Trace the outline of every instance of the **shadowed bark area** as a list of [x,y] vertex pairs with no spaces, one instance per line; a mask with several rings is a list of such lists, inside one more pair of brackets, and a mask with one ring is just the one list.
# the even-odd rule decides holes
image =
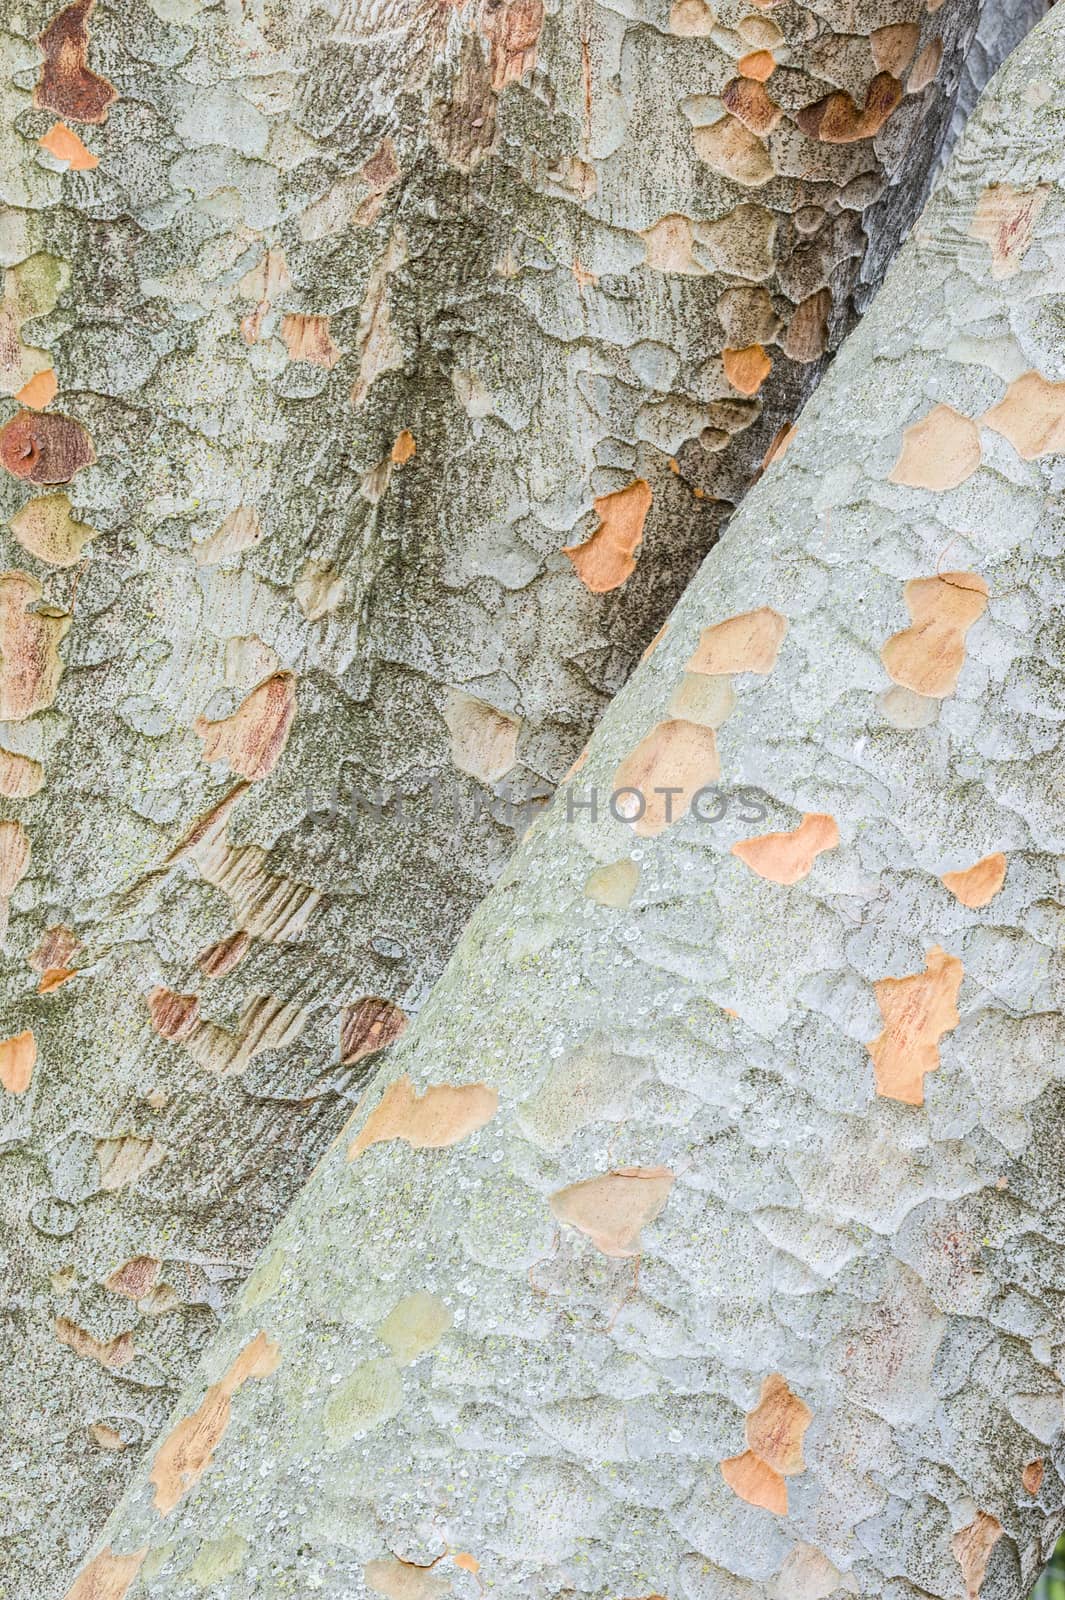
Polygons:
[[[974,0],[674,3],[615,8],[583,0],[201,6],[192,0],[46,6],[34,0],[10,19],[4,49],[0,498],[7,569],[0,578],[0,912],[6,936],[0,1029],[0,1137],[6,1279],[0,1523],[10,1594],[37,1596],[78,1558],[277,1218],[347,1113],[371,1054],[399,1036],[516,837],[511,803],[550,793],[702,556],[908,226],[947,122],[980,9]],[[405,801],[405,815],[349,807],[350,789]]]
[[1013,56],[991,88],[880,295],[802,415],[790,449],[753,490],[674,613],[662,640],[604,716],[583,763],[472,920],[440,982],[269,1245],[88,1571],[134,1563],[129,1596],[185,1596],[196,1571],[226,1561],[230,1596],[561,1596],[729,1600],[843,1595],[1021,1600],[1062,1523],[1063,1031],[1062,851],[1065,844],[1062,471],[1065,466],[1065,17],[1059,8]]

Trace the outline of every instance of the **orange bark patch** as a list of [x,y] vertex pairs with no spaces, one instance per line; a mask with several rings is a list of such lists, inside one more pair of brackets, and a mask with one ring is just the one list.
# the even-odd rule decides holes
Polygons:
[[970,908],[980,908],[988,904],[999,892],[1004,884],[1007,862],[1004,853],[996,853],[983,858],[968,869],[942,874],[942,882],[960,903]]
[[287,314],[281,319],[281,337],[292,361],[312,364],[330,370],[341,357],[341,352],[330,335],[330,317],[319,315]]
[[7,1093],[18,1095],[24,1094],[30,1085],[37,1055],[35,1036],[31,1030],[27,1030],[0,1042],[0,1084]]
[[[774,130],[781,120],[783,113],[781,108],[770,96],[762,81],[755,75],[735,77],[725,87],[721,95],[722,103],[731,114],[757,135],[765,135]],[[773,58],[760,52],[755,61],[767,60],[773,65]]]
[[114,1554],[111,1547],[107,1547],[83,1568],[66,1594],[65,1600],[124,1600],[131,1585],[138,1574],[147,1552],[147,1547],[124,1556]]
[[772,362],[760,343],[739,350],[725,349],[721,354],[726,377],[733,388],[746,395],[751,395],[758,392],[771,370]]
[[25,410],[19,412],[0,431],[0,462],[11,475],[28,482],[47,485],[69,483],[77,472],[96,459],[91,439],[81,423],[63,415]]
[[198,965],[205,976],[211,978],[224,976],[238,965],[249,948],[251,942],[249,934],[242,930],[213,945],[198,958]]
[[155,1286],[161,1263],[157,1258],[142,1255],[130,1259],[120,1266],[105,1281],[105,1289],[135,1301],[144,1297]]
[[767,449],[760,465],[758,477],[775,461],[782,459],[797,434],[797,427],[789,422],[781,425]]
[[887,978],[877,981],[873,988],[885,1026],[880,1035],[866,1047],[873,1061],[877,1095],[912,1105],[924,1103],[924,1076],[940,1066],[939,1042],[943,1034],[953,1030],[960,1021],[956,1003],[963,976],[963,963],[936,946],[926,954],[926,971],[899,979]]
[[783,1477],[759,1458],[753,1451],[748,1450],[737,1456],[723,1460],[720,1464],[720,1470],[725,1481],[737,1496],[749,1503],[779,1515],[786,1515],[788,1508],[787,1484]]
[[748,1416],[746,1426],[747,1442],[754,1454],[777,1472],[785,1476],[798,1474],[805,1470],[803,1455],[803,1437],[814,1415],[806,1403],[791,1391],[786,1381],[778,1374],[772,1374],[764,1380],[758,1404]]
[[986,1572],[992,1551],[1003,1531],[1002,1526],[994,1516],[981,1510],[972,1523],[953,1536],[951,1543],[951,1549],[961,1569],[969,1600],[977,1600]]
[[390,452],[390,460],[397,466],[404,466],[416,453],[416,441],[410,430],[404,428],[397,437]]
[[940,699],[954,693],[965,658],[965,640],[968,630],[987,608],[988,587],[980,575],[964,572],[951,572],[928,578],[911,580],[904,586],[904,598],[914,624],[886,641],[880,657],[892,680],[923,696]]
[[641,1230],[662,1213],[674,1181],[674,1174],[666,1167],[643,1168],[633,1167],[620,1169],[563,1188],[550,1196],[551,1211],[558,1220],[575,1228],[586,1236],[604,1254],[610,1257],[629,1257],[639,1253]]
[[870,42],[874,62],[879,70],[900,78],[913,59],[920,37],[920,24],[908,23],[890,24],[871,31]]
[[199,1016],[199,998],[193,994],[178,994],[164,987],[157,986],[150,991],[147,1000],[152,1029],[164,1038],[173,1041],[179,1041],[188,1037],[195,1029]]
[[775,59],[769,50],[756,50],[740,58],[737,64],[738,71],[746,78],[762,82],[767,81],[775,69],[776,65]]
[[830,814],[804,814],[801,824],[791,832],[777,832],[736,842],[731,851],[760,876],[782,885],[794,884],[808,875],[818,854],[839,845],[839,831],[835,820]]
[[987,243],[991,256],[991,275],[994,280],[1016,275],[1032,241],[1034,226],[1051,191],[1046,183],[1026,191],[1018,190],[1008,183],[993,184],[983,191],[977,204],[970,229],[970,236]]
[[1021,1483],[1027,1493],[1034,1496],[1038,1493],[1042,1485],[1045,1469],[1045,1464],[1043,1458],[1037,1458],[1025,1465],[1021,1473]]
[[108,1370],[119,1370],[129,1364],[134,1358],[135,1352],[132,1334],[127,1332],[102,1342],[67,1318],[57,1318],[53,1325],[57,1339],[72,1349],[76,1355],[93,1360]]
[[478,27],[490,44],[491,86],[495,94],[522,77],[535,66],[537,46],[544,19],[543,0],[484,0],[478,15]]
[[19,404],[32,409],[40,410],[46,408],[55,397],[58,391],[58,381],[54,370],[50,368],[35,375],[16,392],[15,399]]
[[773,669],[788,626],[786,618],[772,608],[764,607],[726,619],[702,631],[699,644],[686,666],[687,671],[715,675],[751,672],[764,675]]
[[277,1369],[280,1355],[278,1346],[261,1331],[237,1356],[222,1380],[209,1388],[199,1408],[175,1427],[156,1453],[149,1479],[155,1486],[154,1506],[166,1516],[196,1484],[208,1466],[229,1424],[232,1398],[249,1379],[267,1377]]
[[38,986],[37,993],[45,995],[53,992],[76,975],[75,969],[62,967],[48,969],[42,976]]
[[852,143],[875,135],[898,106],[903,96],[903,87],[900,81],[889,72],[880,72],[872,80],[867,90],[865,104],[860,109],[850,94],[841,90],[833,92],[795,114],[796,123],[809,138],[828,143]]
[[980,465],[981,451],[979,428],[976,422],[945,404],[939,404],[923,418],[903,430],[901,451],[887,481],[907,486],[923,488],[938,492],[955,488],[970,477]]
[[281,672],[267,679],[253,690],[230,716],[216,721],[198,717],[193,728],[203,742],[202,759],[208,762],[225,759],[232,771],[251,781],[262,779],[272,771],[283,752],[296,709],[295,679],[291,673]]
[[88,149],[76,133],[61,122],[57,122],[39,141],[40,146],[45,149],[57,159],[68,163],[70,169],[75,171],[92,170],[98,166],[99,158]]
[[389,1085],[358,1135],[349,1147],[348,1160],[355,1161],[370,1145],[401,1139],[413,1148],[443,1148],[459,1142],[488,1123],[497,1114],[499,1093],[482,1082],[463,1086],[430,1084],[420,1096],[407,1074]]
[[454,1564],[462,1569],[476,1574],[480,1569],[480,1564],[472,1554],[465,1552],[456,1552],[452,1557]]
[[34,106],[55,112],[60,117],[82,123],[98,124],[106,120],[109,107],[117,99],[117,91],[107,80],[90,70],[87,65],[89,42],[88,20],[94,8],[95,0],[75,0],[58,14],[38,37],[38,43],[45,57],[34,93]]
[[938,73],[943,54],[943,40],[936,38],[927,44],[915,62],[906,85],[907,93],[918,93],[933,81]]
[[408,1025],[408,1020],[401,1008],[386,999],[370,996],[361,999],[353,1005],[342,1009],[340,1033],[340,1064],[351,1064],[390,1045],[403,1034]]
[[51,706],[55,698],[63,668],[57,646],[70,628],[70,616],[50,610],[29,611],[41,599],[41,585],[27,574],[14,571],[0,575],[0,720],[17,722]]
[[625,489],[594,499],[594,508],[600,520],[599,526],[583,544],[563,547],[563,552],[570,560],[579,578],[592,593],[606,593],[622,585],[635,569],[634,553],[642,542],[645,521],[653,499],[651,487],[645,479],[637,479]]
[[1046,454],[1065,452],[1065,382],[1057,383],[1049,381],[1036,371],[1029,371],[1011,383],[1003,400],[982,416],[984,425],[1006,438],[1023,459],[1032,460]]
[[628,816],[636,834],[645,837],[654,836],[683,815],[693,796],[704,786],[716,782],[721,773],[714,729],[683,719],[672,719],[658,724],[619,765],[613,779],[613,792],[632,791],[617,800],[617,811]]

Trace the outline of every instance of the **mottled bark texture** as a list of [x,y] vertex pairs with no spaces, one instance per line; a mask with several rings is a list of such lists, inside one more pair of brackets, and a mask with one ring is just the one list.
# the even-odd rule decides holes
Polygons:
[[524,843],[464,935],[442,979],[274,1237],[104,1541],[76,1595],[193,1596],[208,1578],[230,1600],[294,1595],[621,1600],[828,1600],[828,1596],[1021,1600],[1062,1521],[1065,1234],[1062,855],[1065,848],[1065,524],[1065,14],[1060,7],[1013,56],[982,101],[934,200],[798,425],[791,447],[752,491],[676,611],[660,644],[604,716],[582,767]]
[[[947,120],[979,10],[975,0],[820,0],[815,4],[687,0],[612,7],[583,0],[201,5],[198,0],[79,1],[61,10],[30,0],[10,12],[3,42],[3,412],[0,453],[7,572],[0,578],[0,904],[7,937],[0,1038],[5,1323],[0,1500],[8,1594],[38,1594],[84,1547],[269,1229],[340,1123],[370,1053],[397,1036],[514,841],[502,782],[520,799],[551,789],[697,562],[905,228]],[[407,817],[346,814],[348,786],[405,797]]]

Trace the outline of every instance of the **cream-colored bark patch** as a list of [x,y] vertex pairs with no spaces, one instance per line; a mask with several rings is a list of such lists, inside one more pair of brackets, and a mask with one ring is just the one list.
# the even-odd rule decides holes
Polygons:
[[726,675],[711,676],[686,670],[671,697],[667,708],[670,716],[695,722],[716,730],[724,723],[735,708],[737,699],[730,677]]
[[154,1138],[142,1138],[133,1134],[96,1140],[95,1149],[99,1170],[99,1185],[102,1190],[112,1191],[132,1185],[144,1174],[164,1159],[166,1154],[165,1147]]
[[333,340],[330,330],[330,317],[322,315],[308,315],[293,313],[283,316],[281,323],[281,337],[291,361],[314,365],[330,370],[340,358],[342,353]]
[[128,1555],[117,1555],[108,1547],[85,1565],[66,1594],[65,1600],[124,1600],[139,1572],[148,1550],[143,1548]]
[[951,1549],[962,1572],[969,1600],[977,1600],[984,1580],[992,1552],[1003,1532],[1002,1526],[994,1516],[981,1510],[972,1523],[955,1534],[951,1542]]
[[956,1004],[963,976],[963,963],[936,945],[926,954],[926,971],[899,979],[889,978],[878,980],[873,989],[885,1025],[882,1033],[866,1047],[873,1061],[877,1095],[912,1105],[924,1103],[924,1077],[940,1065],[939,1042],[944,1033],[952,1031],[961,1021]]
[[1011,383],[1003,400],[983,415],[983,424],[1006,438],[1023,459],[1032,460],[1047,454],[1065,452],[1065,382],[1057,383],[1049,381],[1036,371],[1029,371]]
[[316,621],[338,609],[347,599],[347,584],[345,578],[332,567],[312,559],[305,564],[299,577],[292,588],[297,603],[308,621]]
[[261,780],[273,770],[284,749],[296,709],[295,677],[284,671],[266,680],[251,692],[230,716],[212,722],[201,716],[195,720],[194,729],[203,742],[202,759],[207,762],[225,760],[232,771],[251,781]]
[[65,568],[75,565],[81,557],[83,549],[96,535],[96,529],[75,519],[72,513],[71,501],[65,493],[40,496],[28,502],[10,521],[11,532],[26,551],[48,565]]
[[443,713],[451,738],[451,758],[458,769],[486,784],[498,782],[513,768],[516,758],[516,748],[521,726],[520,720],[459,689],[448,689]]
[[677,37],[709,37],[717,23],[716,13],[707,0],[674,0],[670,10],[669,23],[669,31]]
[[451,1592],[451,1582],[446,1576],[435,1571],[436,1563],[423,1567],[392,1557],[369,1561],[364,1565],[363,1572],[367,1587],[376,1594],[382,1595],[388,1600],[439,1600]]
[[726,619],[702,631],[699,645],[685,666],[688,672],[717,676],[748,672],[764,675],[773,670],[788,626],[787,619],[772,608],[764,607]]
[[400,1365],[408,1365],[436,1346],[453,1324],[453,1313],[441,1300],[426,1291],[417,1291],[401,1299],[377,1328],[378,1337],[388,1346]]
[[57,649],[72,624],[70,616],[51,607],[41,607],[42,586],[35,579],[20,571],[10,571],[0,576],[0,721],[19,722],[51,706],[54,701],[64,668]]
[[714,730],[693,722],[673,719],[657,724],[619,765],[613,779],[617,812],[629,820],[635,832],[642,837],[655,836],[685,813],[693,797],[704,786],[715,783],[720,776],[720,764]]
[[26,1030],[0,1042],[0,1082],[5,1092],[16,1096],[25,1093],[30,1086],[37,1057],[36,1041],[32,1030]]
[[880,654],[889,676],[897,683],[921,696],[941,699],[954,693],[966,655],[965,640],[969,629],[988,606],[987,582],[976,573],[950,572],[927,578],[909,580],[904,587],[904,599],[914,623],[888,640]]
[[839,842],[839,831],[834,817],[828,814],[811,814],[807,813],[797,828],[789,832],[778,832],[737,841],[731,851],[760,876],[782,885],[791,885],[807,877],[818,854],[837,847]]
[[665,1208],[675,1175],[666,1167],[643,1168],[632,1167],[620,1169],[566,1187],[550,1195],[551,1211],[559,1221],[575,1228],[589,1238],[602,1253],[611,1257],[627,1257],[639,1254],[641,1230],[658,1217]]
[[946,404],[938,404],[923,418],[904,429],[900,454],[889,476],[889,482],[939,492],[955,488],[970,477],[979,467],[981,460],[980,432],[977,423]]
[[459,1142],[488,1123],[498,1111],[498,1092],[482,1082],[468,1085],[430,1085],[419,1095],[407,1074],[389,1085],[348,1150],[348,1160],[355,1161],[370,1145],[402,1139],[413,1148],[443,1148]]
[[599,526],[583,544],[563,547],[563,552],[570,560],[579,578],[592,593],[606,593],[622,585],[636,568],[635,553],[642,541],[645,521],[653,499],[651,487],[645,479],[637,479],[625,489],[594,499],[594,508],[600,520]]
[[232,562],[246,549],[255,547],[264,536],[256,508],[242,504],[228,514],[216,532],[207,539],[192,546],[193,557],[198,566],[211,566]]
[[209,1387],[199,1408],[176,1425],[156,1453],[148,1480],[155,1485],[154,1505],[163,1516],[168,1515],[199,1480],[209,1464],[229,1424],[232,1398],[250,1378],[266,1378],[276,1370],[280,1359],[279,1347],[261,1332],[240,1351],[221,1381]]
[[76,1355],[92,1360],[107,1370],[120,1370],[134,1360],[135,1352],[132,1334],[128,1332],[119,1335],[107,1341],[101,1341],[69,1319],[56,1318],[53,1325],[55,1334],[60,1343],[68,1346]]
[[735,116],[727,115],[707,127],[693,129],[692,139],[696,155],[712,168],[741,186],[751,188],[761,187],[775,176],[774,169],[766,147],[760,138]]
[[991,255],[991,277],[998,280],[1010,277],[1017,273],[1032,242],[1034,227],[1050,193],[1050,185],[1040,184],[1026,191],[1016,189],[1009,183],[992,184],[983,191],[977,204],[970,229],[970,236],[986,243]]
[[942,882],[961,904],[973,909],[985,906],[1000,892],[1005,880],[1007,863],[1005,854],[999,852],[983,858],[970,868],[942,874]]
[[45,774],[43,765],[32,758],[0,749],[0,795],[8,799],[25,799],[39,792],[44,783]]
[[584,890],[585,896],[597,904],[614,909],[623,909],[628,906],[639,881],[640,871],[638,864],[630,859],[623,859],[594,869],[587,878]]

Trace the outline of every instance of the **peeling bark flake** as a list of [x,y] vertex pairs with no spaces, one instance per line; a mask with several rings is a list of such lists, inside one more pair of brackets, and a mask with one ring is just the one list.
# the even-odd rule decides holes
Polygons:
[[11,571],[0,576],[0,720],[20,722],[53,704],[63,670],[63,663],[58,654],[58,646],[69,630],[71,619],[68,615],[48,609],[30,611],[41,599],[42,586],[26,573]]
[[748,672],[764,675],[773,670],[788,626],[787,619],[773,608],[763,607],[756,610],[736,615],[703,630],[698,647],[686,665],[686,671],[716,676]]
[[202,759],[207,762],[226,760],[232,771],[251,781],[261,780],[274,769],[284,749],[296,710],[295,678],[289,673],[278,673],[257,686],[230,716],[212,722],[201,716],[195,721],[194,730],[203,742]]
[[621,763],[614,774],[612,787],[616,796],[630,790],[632,798],[617,799],[617,815],[627,816],[636,834],[642,837],[656,836],[684,814],[694,795],[705,786],[715,783],[720,778],[720,765],[714,729],[683,719],[673,719],[658,723]]
[[749,1450],[734,1457],[728,1458],[720,1462],[720,1470],[725,1481],[738,1497],[749,1503],[778,1515],[786,1515],[788,1508],[787,1484],[783,1476],[765,1463],[753,1451]]
[[104,78],[89,69],[87,64],[89,44],[88,20],[95,6],[95,0],[76,0],[60,12],[38,37],[38,44],[45,57],[34,93],[34,106],[54,112],[63,119],[98,125],[106,120],[109,108],[117,98],[117,90]]
[[977,1600],[994,1547],[1003,1533],[1003,1528],[996,1518],[988,1512],[980,1511],[972,1523],[954,1535],[951,1542],[951,1549],[962,1572],[969,1600]]
[[107,1341],[101,1341],[67,1318],[56,1318],[53,1325],[55,1334],[60,1343],[67,1345],[78,1356],[95,1361],[99,1365],[109,1370],[120,1370],[134,1360],[135,1352],[132,1332],[125,1332]]
[[663,1212],[675,1179],[673,1172],[664,1167],[619,1169],[566,1187],[552,1194],[549,1201],[552,1214],[561,1222],[575,1228],[586,1236],[605,1255],[611,1257],[629,1257],[639,1254],[641,1231]]
[[146,997],[152,1027],[161,1037],[174,1042],[186,1039],[195,1029],[199,1016],[199,998],[193,994],[178,994],[164,987],[155,986]]
[[56,159],[65,162],[71,171],[85,171],[95,169],[99,164],[99,158],[87,148],[79,136],[62,122],[56,122],[40,140],[39,144]]
[[1043,1482],[1045,1467],[1044,1458],[1036,1458],[1025,1465],[1021,1473],[1021,1482],[1026,1493],[1033,1496],[1038,1494]]
[[785,1380],[778,1374],[771,1374],[764,1380],[758,1404],[747,1417],[746,1434],[748,1445],[761,1460],[785,1477],[804,1472],[803,1439],[814,1414],[803,1400],[794,1394]]
[[404,1033],[408,1025],[408,1019],[400,1007],[381,997],[368,996],[342,1009],[340,1031],[340,1061],[342,1065],[350,1065],[389,1046]]
[[816,856],[839,845],[839,831],[835,819],[830,814],[811,814],[807,813],[797,828],[789,832],[778,832],[738,841],[732,847],[732,852],[760,876],[782,885],[791,885],[804,879],[811,872]]
[[642,542],[645,521],[653,500],[650,484],[641,477],[620,491],[595,498],[594,509],[600,520],[599,526],[584,543],[563,547],[562,553],[568,557],[581,581],[591,593],[602,594],[620,587],[636,569],[635,553]]
[[372,1144],[401,1140],[413,1148],[438,1149],[457,1143],[487,1124],[495,1115],[498,1108],[498,1092],[483,1083],[460,1086],[446,1084],[429,1086],[419,1096],[408,1074],[390,1083],[347,1152],[349,1161],[354,1161]]
[[1018,190],[1008,183],[992,184],[983,191],[977,204],[970,229],[970,236],[987,244],[991,255],[991,278],[999,280],[1016,275],[1031,244],[1035,224],[1050,194],[1050,185],[1041,184],[1027,191]]
[[138,1574],[147,1553],[147,1546],[128,1555],[117,1555],[108,1547],[85,1565],[66,1594],[65,1600],[123,1600]]
[[926,955],[926,972],[899,978],[887,978],[876,981],[874,991],[885,1026],[880,1035],[866,1047],[873,1061],[877,1095],[914,1106],[924,1104],[924,1075],[936,1070],[940,1064],[939,1041],[944,1034],[953,1030],[961,1020],[956,1005],[963,976],[963,963],[936,945]]
[[1000,891],[1005,881],[1007,862],[1005,854],[996,853],[983,858],[968,869],[942,874],[941,881],[956,899],[968,908],[977,909],[987,905]]
[[1033,460],[1043,455],[1065,453],[1065,382],[1051,382],[1035,371],[1029,371],[1010,384],[1003,400],[983,415],[982,421],[984,425],[1006,438],[1024,460]]
[[913,625],[890,638],[881,650],[881,660],[893,681],[924,697],[942,699],[954,693],[966,655],[965,639],[969,629],[982,615],[988,604],[988,586],[982,577],[971,572],[951,572],[908,581],[904,588],[904,597]]
[[104,1286],[108,1291],[134,1301],[144,1298],[155,1285],[161,1264],[157,1258],[145,1255],[130,1258],[105,1279]]
[[844,91],[835,91],[795,113],[795,120],[803,133],[819,142],[840,144],[856,142],[874,136],[897,108],[903,97],[903,84],[889,72],[879,72],[868,86],[864,107],[859,108],[852,96]]
[[509,84],[516,82],[535,66],[537,46],[544,19],[543,0],[482,0],[479,13],[478,26],[490,44],[491,87],[497,95]]
[[888,482],[939,492],[955,488],[972,476],[981,464],[981,448],[979,428],[976,422],[945,404],[938,404],[923,418],[903,430],[900,454],[888,478]]
[[37,1050],[35,1036],[31,1030],[27,1030],[0,1042],[0,1084],[7,1093],[16,1096],[22,1095],[29,1088],[37,1058]]
[[342,352],[333,340],[330,331],[330,320],[329,316],[292,313],[284,316],[281,323],[281,336],[292,362],[312,364],[329,370],[340,360]]
[[459,770],[488,785],[499,781],[514,767],[521,720],[459,689],[451,688],[447,693],[443,713],[451,738],[451,759]]
[[0,462],[12,476],[35,484],[48,485],[69,483],[78,471],[94,462],[96,458],[91,439],[82,424],[71,418],[58,414],[24,410],[15,415],[0,431]]

